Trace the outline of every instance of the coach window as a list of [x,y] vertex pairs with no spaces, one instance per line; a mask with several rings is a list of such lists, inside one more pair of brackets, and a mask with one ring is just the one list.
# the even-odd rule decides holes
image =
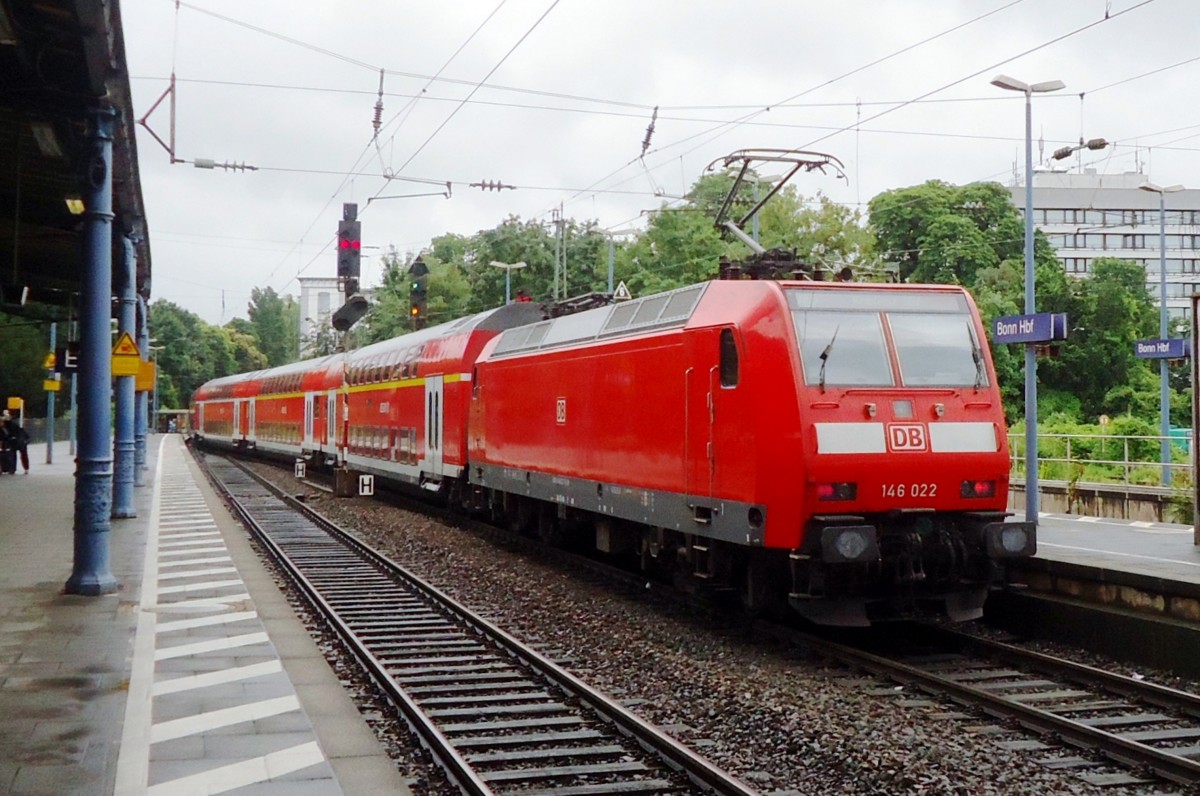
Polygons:
[[721,329],[720,338],[720,357],[719,368],[721,387],[726,388],[736,387],[739,380],[739,359],[737,346],[732,329]]

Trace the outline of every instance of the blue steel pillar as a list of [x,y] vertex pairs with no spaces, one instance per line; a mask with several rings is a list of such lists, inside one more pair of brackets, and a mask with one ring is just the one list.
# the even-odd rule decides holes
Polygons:
[[[117,519],[137,517],[134,502],[135,438],[135,422],[134,413],[136,376],[118,376],[115,380],[115,426],[113,499],[112,516]],[[118,273],[118,330],[120,334],[136,335],[136,261],[132,241],[127,237],[123,238],[122,261]]]
[[[136,392],[135,401],[136,406],[135,417],[135,455],[134,482],[137,487],[145,485],[147,431],[148,425],[148,390]],[[147,310],[147,303],[143,297],[138,296],[137,305],[139,316],[137,343],[143,361],[147,360],[150,352]]]
[[80,302],[81,344],[79,362],[79,429],[74,509],[74,565],[64,590],[71,594],[96,595],[116,592],[118,585],[110,570],[109,549],[111,522],[112,480],[110,401],[111,379],[110,307],[112,284],[112,142],[116,111],[109,107],[93,108],[89,122],[88,143],[89,158],[84,176],[85,188],[84,244]]

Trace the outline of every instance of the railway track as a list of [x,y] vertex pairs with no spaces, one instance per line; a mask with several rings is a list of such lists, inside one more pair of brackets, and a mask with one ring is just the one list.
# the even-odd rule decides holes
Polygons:
[[757,793],[502,630],[342,532],[311,509],[285,495],[231,460],[210,456],[201,461],[217,487],[224,492],[233,509],[392,702],[450,779],[463,793],[535,796],[590,794],[674,794],[697,793],[746,796]]
[[1089,784],[1105,787],[1149,785],[1159,780],[1196,787],[1200,777],[1200,696],[1015,646],[946,629],[906,624],[892,634],[904,638],[894,645],[884,641],[884,651],[873,652],[880,639],[873,639],[870,649],[763,623],[764,634],[808,647],[852,667],[953,701],[1015,724],[1054,743],[1061,742],[1080,749],[1080,755],[1051,755],[1040,761],[1046,767],[1072,771]]

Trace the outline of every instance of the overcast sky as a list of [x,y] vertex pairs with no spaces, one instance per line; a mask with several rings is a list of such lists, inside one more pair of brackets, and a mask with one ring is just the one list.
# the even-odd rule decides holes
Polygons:
[[[177,74],[176,157],[189,162],[171,165],[167,151],[139,127],[139,158],[153,260],[153,297],[172,301],[217,324],[245,314],[250,292],[256,285],[298,295],[297,276],[334,276],[333,238],[343,202],[358,202],[363,231],[365,284],[378,282],[379,254],[389,246],[415,253],[441,233],[473,234],[513,215],[546,221],[561,203],[565,216],[620,231],[645,224],[643,214],[685,191],[712,161],[740,148],[815,148],[845,162],[848,181],[818,174],[795,177],[800,192],[860,207],[881,191],[938,179],[958,184],[979,180],[1011,182],[1024,157],[1024,96],[989,85],[1000,72],[1030,83],[1061,79],[1067,89],[1033,99],[1035,158],[1083,138],[1105,137],[1116,146],[1084,156],[1082,165],[1105,174],[1139,170],[1158,184],[1200,188],[1200,4],[1192,0],[848,0],[844,2],[780,0],[460,0],[456,2],[205,0],[125,0],[121,7],[136,115],[144,115]],[[258,167],[254,172],[196,169],[196,158]],[[148,120],[165,141],[171,124],[165,101]],[[383,69],[383,121],[377,137],[372,124]],[[516,189],[483,192],[469,182],[499,181]],[[654,106],[659,116],[644,160],[642,145]]]

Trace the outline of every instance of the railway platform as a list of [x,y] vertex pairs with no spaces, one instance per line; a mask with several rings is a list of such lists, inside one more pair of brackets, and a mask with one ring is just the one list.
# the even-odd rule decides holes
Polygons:
[[1096,517],[1056,513],[1039,513],[1039,541],[1037,558],[1065,565],[1087,567],[1176,582],[1200,585],[1200,546],[1193,544],[1193,526],[1172,523]]
[[1014,587],[992,595],[985,610],[992,623],[1026,636],[1081,645],[1130,663],[1173,671],[1181,675],[1200,676],[1200,548],[1193,544],[1193,528],[1188,525],[1041,512],[1038,531],[1038,553],[1034,558],[1012,563],[1007,574]]
[[121,588],[114,594],[91,598],[62,593],[72,569],[74,466],[65,443],[56,444],[53,464],[45,465],[45,445],[30,445],[31,473],[0,476],[0,794],[311,794],[410,793],[409,788],[257,557],[241,527],[225,509],[191,459],[180,435],[150,436],[145,487],[136,489],[137,518],[113,521],[110,546],[111,569]]

